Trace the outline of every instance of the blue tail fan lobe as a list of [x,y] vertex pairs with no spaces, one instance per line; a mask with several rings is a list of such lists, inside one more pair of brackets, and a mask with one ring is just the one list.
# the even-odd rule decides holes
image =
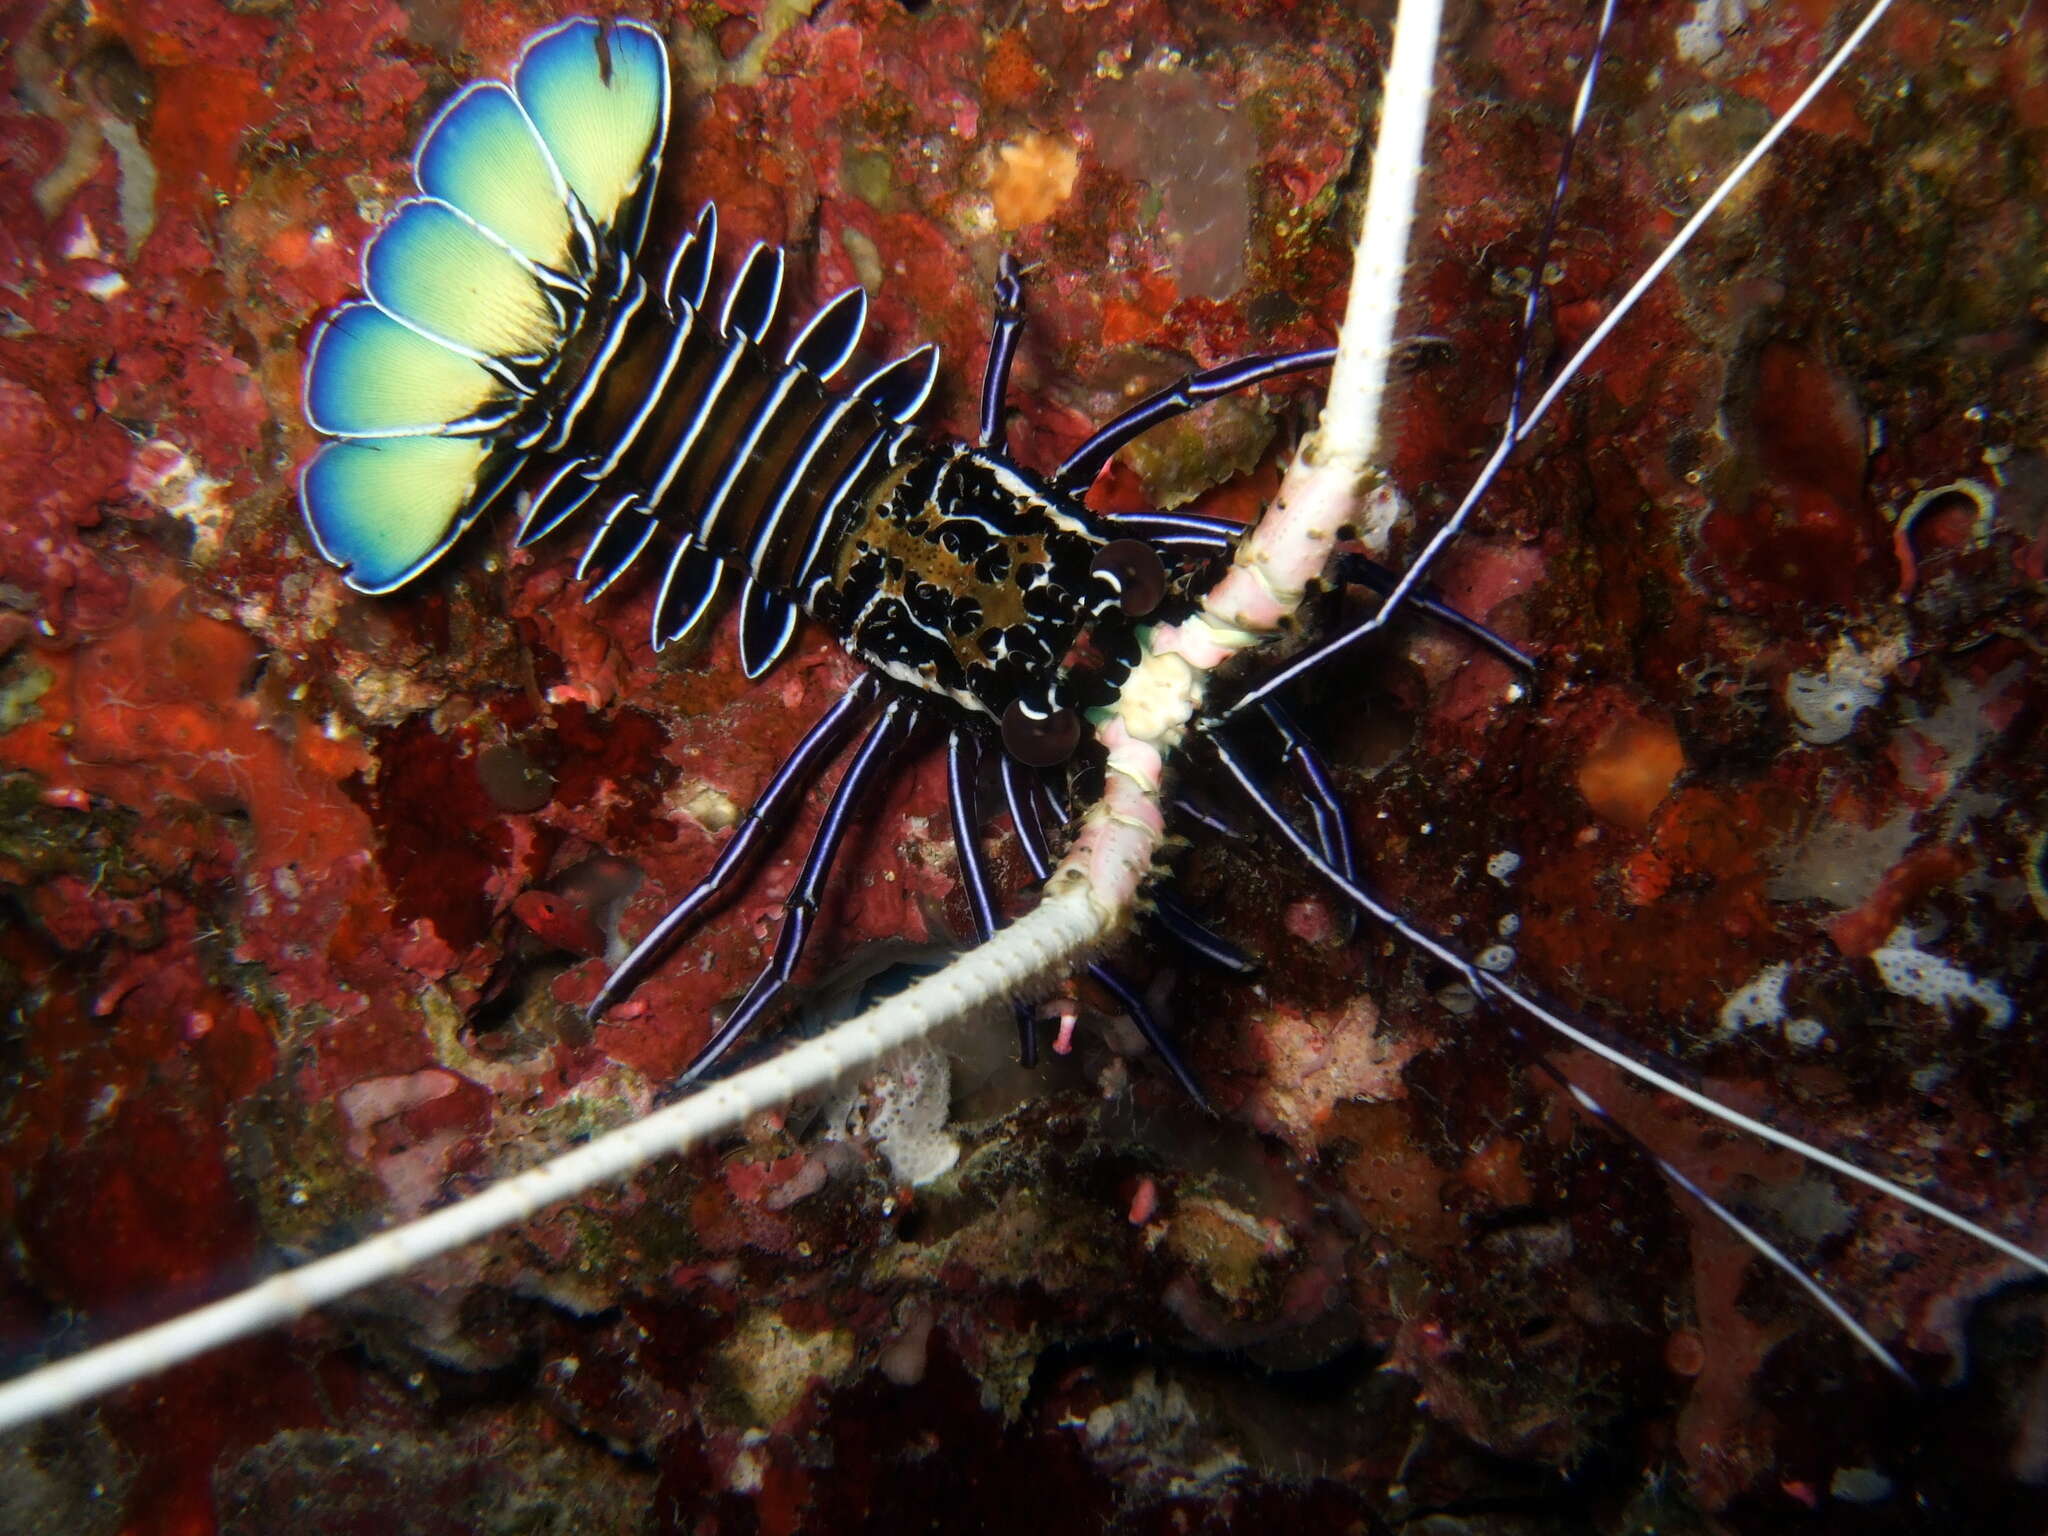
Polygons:
[[472,357],[451,350],[396,320],[373,304],[358,301],[343,305],[319,325],[309,348],[304,401],[307,420],[317,430],[336,437],[377,438],[435,434],[468,436],[501,427],[524,405],[526,396],[503,376]]
[[458,209],[532,263],[563,278],[586,282],[595,263],[594,236],[573,201],[557,166],[512,91],[500,81],[473,83],[451,100],[425,132],[416,157],[416,178],[423,193]]
[[371,595],[394,591],[429,567],[495,499],[519,468],[519,458],[475,437],[410,436],[376,440],[331,442],[305,466],[300,483],[301,503],[321,555],[344,570],[348,585]]
[[644,23],[575,18],[541,33],[529,42],[513,75],[515,93],[570,190],[601,235],[617,242],[629,254],[636,252],[644,230],[651,190],[656,181],[671,108],[667,52],[660,34]]
[[364,287],[377,307],[434,340],[473,357],[494,359],[513,367],[539,367],[555,355],[563,339],[568,317],[530,263],[452,205],[422,196],[403,203],[365,249]]

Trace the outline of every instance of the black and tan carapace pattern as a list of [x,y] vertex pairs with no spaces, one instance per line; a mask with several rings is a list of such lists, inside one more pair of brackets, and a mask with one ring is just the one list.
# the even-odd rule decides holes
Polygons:
[[898,680],[944,694],[966,708],[999,720],[1019,701],[1044,714],[1064,706],[1046,690],[1085,622],[1101,617],[1117,598],[1092,572],[1111,540],[1088,513],[1005,462],[959,445],[922,441],[909,448],[841,522],[833,568],[805,590],[804,601],[855,656]]

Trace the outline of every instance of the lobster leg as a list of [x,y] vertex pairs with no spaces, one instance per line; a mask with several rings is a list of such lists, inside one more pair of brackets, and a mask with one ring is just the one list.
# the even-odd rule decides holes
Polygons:
[[1125,529],[1153,543],[1181,549],[1218,553],[1228,552],[1244,529],[1244,525],[1221,519],[1192,514],[1159,512],[1115,514],[1114,520],[1118,528]]
[[[1260,969],[1259,961],[1205,925],[1191,909],[1168,889],[1155,888],[1152,892],[1153,918],[1164,932],[1203,961],[1244,978],[1253,975]],[[1071,819],[1071,810],[1048,779],[1040,778],[1038,785],[1040,798],[1055,823],[1063,824]],[[1175,806],[1232,836],[1241,836],[1235,830],[1183,802],[1175,801]],[[1044,820],[1036,821],[1042,839]]]
[[[1218,554],[1228,551],[1244,531],[1243,525],[1228,520],[1187,513],[1142,512],[1116,515],[1116,524],[1157,545],[1180,550]],[[1536,662],[1504,637],[1427,590],[1416,591],[1407,599],[1420,613],[1468,636],[1517,668],[1534,671]],[[1363,586],[1384,597],[1399,585],[1399,575],[1362,553],[1344,552],[1337,557],[1336,579],[1345,584]],[[1350,627],[1320,642],[1308,655],[1312,658],[1344,646],[1352,636]],[[1290,676],[1314,669],[1312,660],[1291,670]],[[1381,623],[1377,613],[1358,623]]]
[[1383,628],[1398,604],[1404,602],[1428,617],[1461,632],[1518,669],[1535,671],[1536,661],[1504,637],[1459,610],[1412,588],[1404,597],[1400,592],[1402,577],[1362,555],[1340,555],[1337,570],[1340,580],[1372,589],[1386,599],[1378,609],[1321,638],[1276,674],[1245,694],[1211,723],[1219,724],[1232,718],[1238,711],[1254,705],[1263,708],[1279,688],[1314,671],[1364,635]]
[[[950,812],[960,870],[974,924],[977,943],[986,943],[998,925],[994,893],[980,841],[977,787],[980,752],[978,737],[971,730],[956,727],[949,735],[947,765]],[[1036,1065],[1036,1014],[1028,1004],[1013,1000],[1012,1007],[1018,1030],[1020,1060],[1025,1066]]]
[[951,820],[961,872],[978,943],[985,943],[997,927],[993,893],[979,835],[976,795],[976,777],[979,764],[979,745],[974,733],[958,726],[949,734],[947,768]]
[[[1511,666],[1533,673],[1537,661],[1504,637],[1426,591],[1417,591],[1407,600],[1426,616],[1463,634],[1494,653]],[[1363,586],[1384,598],[1395,591],[1401,579],[1398,574],[1362,553],[1347,552],[1339,555],[1336,568],[1337,578],[1345,584]],[[1345,644],[1349,631],[1332,638],[1335,644]],[[1384,608],[1365,621],[1378,625]]]
[[620,999],[681,928],[724,890],[728,879],[750,857],[764,837],[782,821],[792,801],[842,744],[855,718],[873,703],[878,688],[871,677],[863,674],[806,734],[749,810],[709,873],[662,918],[613,971],[585,1012],[593,1020]]
[[[1321,755],[1287,710],[1270,700],[1260,707],[1283,744],[1283,758],[1293,771],[1310,812],[1318,844],[1328,862],[1349,880],[1357,880],[1356,848],[1340,798]],[[1346,939],[1356,935],[1356,910],[1347,908]]]
[[[1004,752],[999,758],[999,774],[1005,799],[1020,846],[1036,879],[1042,883],[1049,877],[1051,867],[1042,831],[1029,806],[1029,790],[1024,781],[1025,769]],[[1020,1031],[1020,1063],[1027,1068],[1037,1065],[1037,1032],[1033,1029]]]
[[1009,253],[1000,256],[998,277],[995,287],[995,323],[984,376],[980,406],[979,441],[981,448],[999,454],[1007,444],[1006,402],[1009,379],[1021,333],[1024,316],[1022,269]]
[[[1211,1108],[1191,1072],[1166,1035],[1156,1016],[1133,987],[1113,968],[1099,961],[1088,966],[1088,975],[1118,999],[1147,1042],[1192,1100],[1205,1111]],[[1043,882],[1051,874],[1051,862],[1023,768],[1006,754],[1002,760],[1004,790],[1020,843],[1036,877]]]
[[1153,919],[1164,932],[1183,947],[1209,964],[1241,977],[1252,977],[1261,969],[1259,963],[1243,950],[1217,934],[1201,921],[1187,905],[1169,891],[1156,888],[1152,893]]
[[906,698],[891,699],[859,748],[830,801],[792,892],[783,902],[784,920],[772,958],[718,1031],[681,1074],[682,1083],[700,1079],[748,1028],[772,1006],[787,986],[804,951],[826,879],[860,801],[891,766],[895,755],[919,718],[916,706]]
[[1217,398],[1285,375],[1327,367],[1337,354],[1335,348],[1318,348],[1300,352],[1252,356],[1190,374],[1177,383],[1149,397],[1107,422],[1070,454],[1050,478],[1055,489],[1074,496],[1082,493],[1117,450],[1149,429]]
[[1175,796],[1167,802],[1171,810],[1227,838],[1237,841],[1244,841],[1246,834],[1223,816],[1185,796]]
[[[1321,665],[1328,654],[1386,626],[1406,603],[1414,602],[1431,565],[1462,530],[1475,506],[1497,479],[1514,447],[1528,435],[1598,340],[1597,333],[1565,364],[1533,408],[1525,414],[1523,400],[1534,355],[1536,321],[1544,299],[1541,281],[1529,285],[1518,322],[1507,414],[1497,445],[1448,519],[1438,528],[1408,568],[1385,592],[1382,607],[1361,623],[1303,653],[1230,706],[1224,719],[1266,698],[1292,680]],[[1616,0],[1602,0],[1595,34],[1581,78],[1547,214],[1535,248],[1531,271],[1545,271],[1570,183],[1577,144],[1585,123],[1617,7]]]

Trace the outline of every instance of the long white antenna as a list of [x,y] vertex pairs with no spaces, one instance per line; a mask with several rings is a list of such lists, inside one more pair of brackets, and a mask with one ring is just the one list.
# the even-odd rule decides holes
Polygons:
[[[1892,5],[1893,0],[1874,0],[1859,22],[1790,105],[1725,176],[1568,359],[1534,405],[1517,421],[1511,421],[1452,514],[1440,525],[1382,600],[1377,614],[1327,645],[1312,648],[1238,699],[1232,711],[1246,710],[1321,664],[1331,652],[1352,647],[1390,622],[1428,575],[1440,555],[1456,540],[1513,449],[1527,438],[1610,335],[1677,258],[1688,249],[1709,220],[1750,175],[1842,69]],[[1585,99],[1583,93],[1575,110],[1574,127],[1583,117]]]
[[271,1278],[228,1298],[0,1385],[0,1431],[51,1414],[246,1336],[295,1319],[318,1306],[406,1272],[431,1258],[529,1219],[550,1205],[737,1128],[748,1116],[824,1087],[979,1007],[984,997],[1026,992],[1064,975],[1068,957],[1101,923],[1082,891],[1046,898],[1034,911],[939,972],[832,1031],[450,1206]]

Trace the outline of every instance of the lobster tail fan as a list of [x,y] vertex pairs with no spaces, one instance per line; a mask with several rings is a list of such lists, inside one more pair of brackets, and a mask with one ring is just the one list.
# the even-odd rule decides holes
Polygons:
[[406,583],[433,562],[499,494],[525,461],[524,452],[486,436],[509,427],[528,402],[530,384],[554,361],[568,318],[532,263],[451,203],[420,197],[403,204],[365,249],[363,266],[370,302],[343,305],[317,330],[309,349],[303,396],[310,425],[335,437],[306,467],[300,481],[301,503],[316,544],[358,590],[382,594]]
[[569,190],[601,239],[631,257],[639,248],[668,125],[670,92],[667,52],[660,34],[644,23],[576,18],[540,33],[528,44],[513,74],[516,97]]
[[[404,201],[364,249],[362,282],[369,301],[344,305],[319,328],[309,348],[304,393],[309,424],[333,438],[301,473],[300,500],[316,544],[358,590],[381,594],[404,584],[429,566],[515,479],[554,416],[534,398],[552,378],[574,329],[592,312],[594,282],[607,271],[621,286],[629,280],[657,174],[669,115],[668,60],[660,35],[644,24],[577,19],[540,33],[524,49],[511,84],[483,81],[461,91],[428,126],[414,160],[421,196]],[[531,498],[521,535],[536,538],[587,501],[591,486],[565,465]]]
[[567,317],[533,265],[452,205],[429,197],[406,201],[370,241],[363,258],[364,287],[373,303],[402,323],[462,354],[517,371],[536,370],[551,362],[563,338]]
[[416,179],[423,194],[451,205],[536,266],[584,294],[597,262],[594,233],[583,219],[556,164],[512,91],[500,81],[483,81],[467,87],[444,107],[423,136],[416,157]]
[[356,301],[341,306],[318,327],[309,348],[304,391],[305,414],[315,430],[337,437],[384,438],[429,434],[470,435],[490,431],[508,422],[524,404],[525,395],[505,377],[471,355],[461,354],[411,329],[372,304]]
[[434,435],[329,442],[303,470],[300,486],[301,502],[321,556],[342,569],[349,585],[368,594],[388,593],[412,579],[435,561],[496,498],[520,467],[524,456],[477,437]]

